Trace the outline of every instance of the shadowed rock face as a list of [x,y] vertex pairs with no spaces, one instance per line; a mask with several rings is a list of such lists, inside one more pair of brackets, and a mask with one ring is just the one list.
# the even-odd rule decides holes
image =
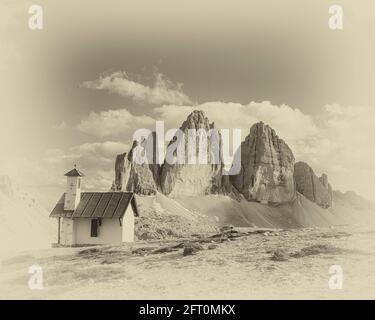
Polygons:
[[[179,129],[184,133],[185,141],[185,146],[183,147],[185,151],[185,164],[169,164],[166,160],[161,168],[160,183],[162,192],[167,195],[181,194],[190,195],[202,195],[212,193],[216,193],[220,191],[222,187],[222,176],[221,145],[221,137],[217,136],[216,139],[210,138],[209,130],[214,128],[214,124],[209,122],[203,111],[194,110],[187,118]],[[207,135],[207,145],[202,149],[207,157],[207,164],[189,164],[189,155],[197,156],[199,148],[199,132],[197,132],[196,142],[195,146],[188,146],[188,129],[193,129],[197,130],[202,129]],[[218,152],[216,158],[208,151],[213,149],[211,147],[217,148]],[[179,142],[175,139],[168,145]]]
[[[241,151],[236,153],[234,157],[240,157],[241,171],[237,176],[222,176],[223,165],[222,156],[222,140],[220,135],[215,139],[208,134],[207,146],[203,149],[207,157],[207,164],[189,164],[189,155],[198,154],[199,146],[199,133],[196,138],[196,144],[192,146],[187,144],[189,129],[203,130],[206,134],[215,127],[202,112],[196,110],[189,115],[180,128],[185,137],[179,141],[176,137],[168,144],[182,145],[184,149],[185,164],[171,164],[164,160],[163,166],[145,164],[141,165],[135,163],[132,159],[134,150],[139,143],[135,142],[129,154],[122,154],[117,156],[115,168],[116,179],[115,183],[117,190],[125,190],[143,194],[153,194],[158,190],[167,195],[200,195],[216,193],[231,193],[233,186],[247,199],[267,203],[278,204],[292,201],[295,197],[295,186],[293,177],[294,163],[294,157],[291,150],[283,140],[278,138],[274,130],[261,122],[252,126],[250,133],[241,144]],[[155,147],[155,134],[149,136]],[[156,160],[155,153],[147,158]],[[142,146],[150,141],[149,140],[142,142]],[[218,150],[214,156],[212,150]]]
[[307,163],[303,162],[297,162],[295,165],[294,174],[294,178],[296,182],[296,188],[298,192],[302,194],[311,201],[315,203],[324,208],[332,207],[332,190],[331,186],[328,182],[328,176],[324,173],[319,179],[315,174],[313,170]]
[[[170,156],[175,157],[179,145],[184,151],[185,164],[170,164],[165,159],[163,165],[156,164],[158,153],[155,133],[150,134],[148,138],[140,142],[135,141],[129,153],[124,153],[117,156],[115,166],[115,189],[146,195],[154,194],[158,191],[168,195],[201,195],[219,193],[227,194],[232,192],[241,194],[249,201],[254,201],[276,205],[293,201],[296,197],[297,191],[323,208],[329,208],[332,204],[332,188],[325,173],[319,179],[307,163],[301,162],[296,163],[292,151],[284,141],[280,139],[272,128],[262,122],[257,123],[252,126],[249,134],[241,144],[241,149],[236,152],[233,158],[241,164],[240,174],[235,175],[223,176],[222,141],[220,134],[215,137],[210,136],[210,129],[214,129],[214,124],[210,122],[203,112],[196,110],[191,113],[183,123],[180,128],[184,138],[179,139],[175,136],[169,144],[174,151]],[[207,160],[207,164],[189,163],[189,155],[198,156],[200,136],[199,131],[196,137],[189,138],[189,129],[201,130],[207,134],[207,145],[202,148]],[[146,156],[147,162],[143,164],[133,159]],[[195,145],[187,144],[189,139],[195,139]],[[136,146],[141,146],[141,154]],[[151,149],[146,146],[153,145]]]
[[[132,148],[129,153],[125,153],[117,155],[115,165],[115,184],[116,190],[132,191],[138,194],[146,195],[150,195],[155,194],[158,189],[157,183],[158,171],[158,166],[155,164],[139,164],[135,161],[133,161],[133,154],[135,150],[139,143],[134,140]],[[148,138],[151,139],[152,135]]]
[[284,203],[291,201],[295,198],[295,187],[293,175],[295,159],[291,150],[285,142],[279,138],[273,129],[262,122],[253,125],[250,130],[250,133],[241,144],[241,152],[236,154],[235,157],[241,156],[241,171],[238,175],[230,176],[230,179],[234,187],[248,200],[253,200],[265,203],[277,204]]
[[[158,152],[155,133],[149,136],[148,139],[140,143],[135,141],[132,148],[128,154],[124,153],[117,156],[115,166],[115,188],[118,190],[133,191],[139,194],[148,195],[160,191],[167,195],[181,194],[188,195],[201,195],[222,192],[227,192],[231,187],[228,180],[222,177],[221,145],[221,137],[217,135],[215,139],[208,136],[207,145],[202,149],[207,157],[207,164],[189,164],[189,154],[197,157],[199,148],[199,131],[195,140],[195,145],[189,147],[187,142],[189,129],[203,130],[205,134],[210,135],[209,130],[214,128],[213,122],[210,124],[208,118],[204,115],[203,111],[193,111],[187,118],[179,129],[184,133],[185,140],[178,141],[175,139],[168,144],[181,144],[183,146],[185,155],[185,164],[170,164],[165,160],[162,166],[156,164]],[[152,143],[153,147],[147,156],[148,164],[138,164],[133,159],[133,154],[138,145],[145,147]],[[212,155],[209,151],[216,150],[217,147],[217,156]],[[145,148],[145,152],[151,149]]]
[[125,161],[127,160],[126,156],[127,154],[126,152],[122,154],[118,154],[116,157],[115,164],[115,190],[120,191],[122,190],[124,182],[125,168]]

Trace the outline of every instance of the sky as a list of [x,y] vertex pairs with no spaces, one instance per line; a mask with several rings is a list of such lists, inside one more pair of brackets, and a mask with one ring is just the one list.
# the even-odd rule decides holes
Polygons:
[[[219,128],[241,128],[243,140],[254,122],[263,121],[271,125],[292,149],[297,161],[307,161],[317,174],[327,173],[334,189],[353,190],[374,201],[375,167],[374,163],[375,109],[375,5],[373,1],[306,1],[296,0],[210,1],[175,1],[169,0],[141,1],[72,1],[18,1],[2,0],[0,6],[0,140],[1,146],[0,173],[9,175],[20,184],[39,191],[53,202],[64,189],[64,173],[77,164],[86,174],[85,188],[92,190],[107,190],[113,181],[115,155],[128,150],[134,131],[139,128],[153,128],[156,120],[165,120],[167,128],[178,127],[192,110],[202,109]],[[333,4],[342,5],[344,26],[342,30],[331,30],[328,26],[328,7]],[[29,8],[33,3],[43,7],[43,30],[31,30],[28,26]]]

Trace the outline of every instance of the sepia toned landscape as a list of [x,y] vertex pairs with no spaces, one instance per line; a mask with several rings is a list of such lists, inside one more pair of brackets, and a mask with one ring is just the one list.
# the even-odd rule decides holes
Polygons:
[[296,0],[262,2],[257,0],[233,4],[195,1],[178,5],[171,0],[145,1],[83,1],[79,3],[69,0],[63,4],[44,1],[37,3],[5,1],[0,5],[0,65],[2,93],[0,97],[0,299],[373,299],[375,295],[375,175],[373,139],[375,134],[374,55],[374,4],[368,0],[359,5],[344,0],[334,5],[324,0],[302,4]]
[[[247,230],[248,234],[231,233],[229,237],[200,238],[196,237],[174,240],[140,241],[132,245],[85,248],[49,249],[30,252],[2,260],[1,285],[0,295],[2,299],[185,299],[372,299],[374,294],[373,264],[374,260],[374,229],[339,227],[334,229],[326,228],[315,228],[286,230]],[[36,262],[43,266],[46,288],[42,290],[30,290],[25,284],[28,280],[28,276],[25,272],[30,264]],[[330,265],[342,265],[344,273],[343,289],[339,290],[331,290],[328,285]],[[197,248],[197,254],[187,256],[183,255],[184,248]]]

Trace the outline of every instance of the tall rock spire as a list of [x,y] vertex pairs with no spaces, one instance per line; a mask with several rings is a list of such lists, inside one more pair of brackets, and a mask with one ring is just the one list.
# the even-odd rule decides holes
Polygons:
[[298,192],[302,194],[311,201],[315,203],[324,208],[332,207],[332,190],[331,186],[328,182],[328,176],[324,173],[319,179],[315,174],[313,170],[307,163],[303,162],[297,162],[295,165],[294,176],[296,184],[296,188]]
[[293,176],[295,159],[291,150],[285,142],[279,138],[273,129],[262,122],[260,122],[253,125],[250,130],[250,133],[241,144],[241,151],[234,155],[240,157],[241,165],[241,172],[237,175],[229,176],[233,185],[246,199],[258,201],[264,203],[278,204],[292,201],[295,197],[295,188]]
[[[214,129],[214,124],[209,122],[203,111],[199,110],[194,110],[187,118],[179,128],[184,135],[184,139],[180,140],[181,146],[184,150],[185,164],[171,164],[166,160],[161,169],[160,181],[161,189],[164,194],[172,194],[201,195],[220,192],[222,185],[222,172],[221,149],[221,137],[218,135],[214,135],[210,129]],[[189,138],[189,130],[195,129],[196,135],[190,138],[196,141],[194,143],[187,143]],[[199,150],[200,141],[207,136],[207,143]],[[205,163],[199,163],[199,152],[201,152],[201,156],[205,159]],[[170,144],[179,142],[173,139]],[[192,164],[192,159],[196,159],[196,163]]]

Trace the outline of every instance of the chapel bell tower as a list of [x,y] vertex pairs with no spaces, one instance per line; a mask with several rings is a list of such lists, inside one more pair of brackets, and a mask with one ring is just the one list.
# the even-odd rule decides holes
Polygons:
[[80,201],[81,197],[81,180],[83,176],[84,178],[84,174],[77,169],[75,164],[73,169],[65,174],[67,178],[67,182],[66,189],[64,204],[64,210],[73,211],[76,209]]

